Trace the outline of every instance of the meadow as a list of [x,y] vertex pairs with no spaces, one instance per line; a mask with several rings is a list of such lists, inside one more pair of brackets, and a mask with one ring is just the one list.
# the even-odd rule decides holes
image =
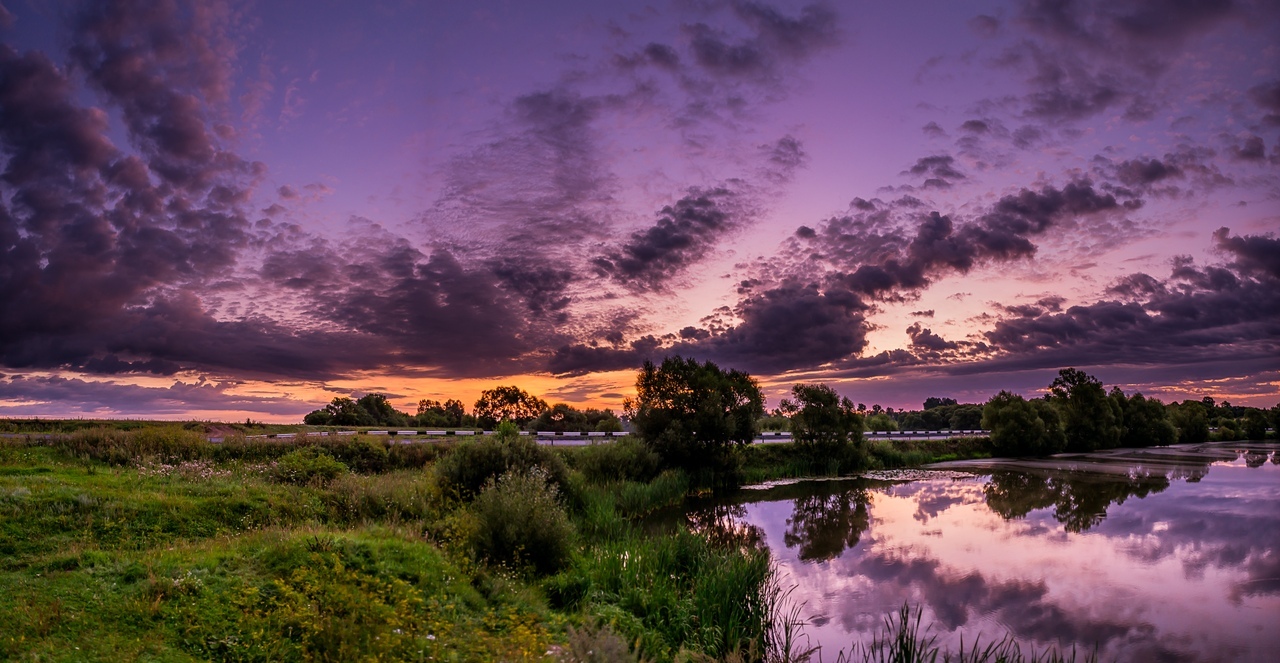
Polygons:
[[[375,436],[251,439],[236,434],[215,445],[197,426],[152,425],[139,427],[82,427],[65,434],[0,437],[0,658],[8,660],[433,661],[806,660],[786,590],[775,581],[767,550],[725,532],[646,530],[643,517],[703,489],[678,470],[664,470],[654,454],[634,439],[581,448],[546,448],[506,431],[491,438],[397,444]],[[864,460],[880,468],[984,452],[971,440],[868,449]],[[814,471],[782,445],[744,449],[740,476],[760,479]],[[887,622],[884,643],[865,660],[926,660],[939,652],[902,623]]]

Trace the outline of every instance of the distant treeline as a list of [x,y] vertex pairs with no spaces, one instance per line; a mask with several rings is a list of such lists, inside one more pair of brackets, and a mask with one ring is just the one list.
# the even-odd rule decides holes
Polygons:
[[419,401],[416,415],[396,410],[384,394],[374,393],[355,399],[339,397],[323,408],[307,414],[303,423],[310,425],[451,428],[493,428],[502,421],[510,421],[529,430],[564,432],[623,431],[623,424],[611,409],[578,409],[563,403],[551,405],[515,386],[500,386],[482,392],[470,413],[461,401],[454,399],[443,401],[425,399]]
[[[797,385],[793,392],[794,403],[786,400],[772,411],[757,410],[751,425],[739,426],[746,440],[759,431],[791,431],[807,437],[820,411],[825,425],[844,430],[856,441],[863,431],[921,430],[929,431],[990,429],[992,450],[999,455],[1032,455],[1215,440],[1264,439],[1268,426],[1277,427],[1280,405],[1267,410],[1216,402],[1212,397],[1166,404],[1138,393],[1129,396],[1115,386],[1108,393],[1098,379],[1074,368],[1062,369],[1043,397],[1030,399],[1003,390],[984,404],[962,403],[947,397],[928,397],[919,411],[849,402],[824,385]],[[516,386],[501,386],[483,391],[470,411],[460,400],[420,400],[416,415],[396,410],[383,394],[371,393],[358,399],[335,398],[330,404],[305,416],[307,425],[455,428],[492,428],[507,420],[526,430],[565,432],[622,431],[625,424],[611,409],[578,409],[562,402],[551,405]],[[668,381],[695,400],[716,401],[714,390],[699,396],[694,377],[678,375],[678,356],[653,378]],[[758,387],[748,374],[729,371],[739,377],[756,402],[760,400]],[[647,411],[642,402],[627,405],[642,413]],[[838,425],[824,420],[843,417]],[[642,384],[649,367],[640,373]]]
[[1275,427],[1280,416],[1280,404],[1268,410],[1234,406],[1225,401],[1219,405],[1210,397],[1166,404],[1138,393],[1129,396],[1116,386],[1108,392],[1097,378],[1072,368],[1062,370],[1042,398],[1028,400],[1004,390],[992,398],[984,407],[982,425],[991,431],[993,450],[1002,455],[1038,455],[1062,452],[1085,452],[1118,447],[1140,447],[1219,440],[1264,439],[1269,425]]

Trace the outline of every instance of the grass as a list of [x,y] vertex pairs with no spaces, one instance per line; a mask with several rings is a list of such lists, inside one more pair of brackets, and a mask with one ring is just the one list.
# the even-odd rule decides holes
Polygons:
[[[813,652],[795,651],[799,623],[775,580],[768,552],[748,537],[710,536],[683,528],[658,534],[644,530],[637,521],[660,509],[676,506],[697,487],[682,471],[657,472],[653,457],[633,442],[582,449],[501,449],[479,492],[459,491],[440,469],[474,452],[478,442],[394,444],[373,436],[249,439],[239,434],[213,445],[197,429],[179,424],[133,428],[80,428],[54,438],[0,437],[0,660],[316,661],[377,660],[493,660],[800,661]],[[981,453],[976,446],[956,441],[912,448],[870,446],[867,462],[885,467],[940,455]],[[785,444],[746,449],[744,473],[804,471]],[[559,475],[553,486],[505,484],[493,472],[546,472],[548,465]],[[558,547],[552,558],[529,555],[549,533]]]

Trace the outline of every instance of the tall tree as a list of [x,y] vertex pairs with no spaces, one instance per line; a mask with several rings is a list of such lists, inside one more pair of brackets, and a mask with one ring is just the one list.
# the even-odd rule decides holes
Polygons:
[[763,397],[757,384],[748,374],[735,370],[724,371],[712,362],[699,363],[695,360],[674,356],[665,358],[659,367],[647,360],[636,378],[636,397],[625,402],[626,413],[642,440],[661,456],[666,464],[694,469],[723,467],[732,446],[748,444],[758,434],[757,419],[763,415]]
[[840,397],[831,387],[821,384],[795,384],[792,389],[794,401],[783,399],[779,409],[790,417],[790,427],[795,443],[809,455],[833,457],[842,453],[852,444],[857,445],[862,441],[863,421],[852,402],[846,397]]
[[493,426],[502,421],[512,421],[521,426],[536,418],[548,407],[545,401],[535,397],[516,386],[499,386],[482,392],[480,397],[475,404],[475,415],[481,425],[487,428]]
[[1121,434],[1121,423],[1118,419],[1117,413],[1098,379],[1074,368],[1062,369],[1050,387],[1050,399],[1062,416],[1068,451],[1085,452],[1119,446]]

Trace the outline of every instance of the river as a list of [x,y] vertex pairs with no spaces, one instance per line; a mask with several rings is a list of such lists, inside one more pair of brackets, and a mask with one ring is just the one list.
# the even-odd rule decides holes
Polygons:
[[1269,443],[1215,443],[1055,457],[1041,460],[998,460],[939,464],[920,471],[877,473],[853,479],[778,483],[744,489],[728,497],[688,504],[683,514],[693,526],[754,541],[771,549],[779,576],[806,622],[805,635],[830,660],[855,643],[869,641],[887,614],[906,604],[921,611],[923,624],[939,645],[952,648],[1011,635],[1023,646],[1097,652],[1102,660],[1274,661],[1280,654],[1280,445]]

